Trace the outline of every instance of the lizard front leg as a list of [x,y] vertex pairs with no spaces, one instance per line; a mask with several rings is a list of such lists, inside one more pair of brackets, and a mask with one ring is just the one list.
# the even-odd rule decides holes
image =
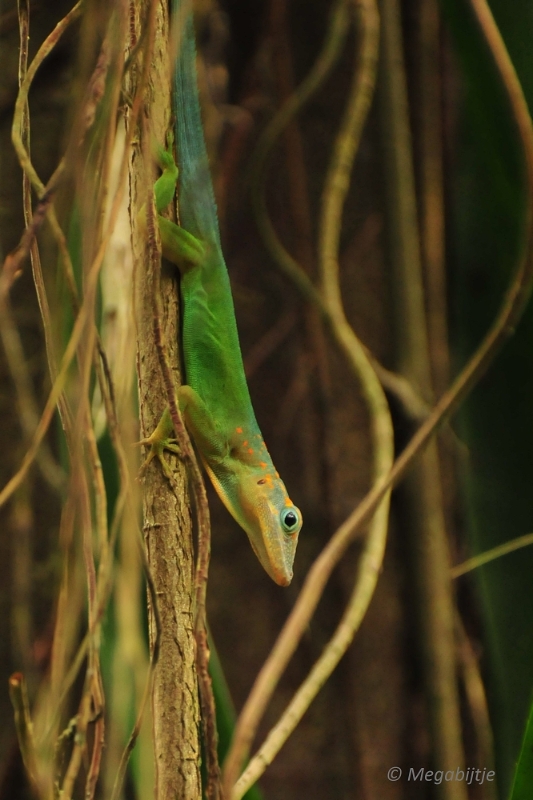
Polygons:
[[[203,458],[207,461],[222,461],[227,455],[229,451],[228,444],[221,435],[210,413],[197,393],[190,386],[184,385],[178,388],[178,400],[180,411],[183,415],[187,428]],[[156,457],[160,463],[164,474],[172,483],[172,473],[164,455],[165,449],[180,456],[181,452],[176,439],[171,437],[173,430],[173,425],[168,406],[163,413],[156,428],[150,436],[142,440],[137,444],[151,447],[140,472],[142,476],[151,462]]]
[[[159,148],[158,159],[163,172],[154,184],[154,196],[162,247],[162,255],[184,272],[201,265],[205,252],[203,244],[195,237],[169,219],[162,217],[160,213],[169,205],[173,198],[178,177],[178,170],[171,152],[172,139],[169,140],[169,150]],[[137,443],[151,447],[149,453],[138,474],[142,476],[155,456],[158,460],[167,479],[172,480],[172,474],[163,454],[165,450],[181,455],[176,439],[172,438],[173,425],[168,406],[163,413],[156,428],[150,436]],[[146,229],[146,210],[144,205],[138,215],[139,224]]]

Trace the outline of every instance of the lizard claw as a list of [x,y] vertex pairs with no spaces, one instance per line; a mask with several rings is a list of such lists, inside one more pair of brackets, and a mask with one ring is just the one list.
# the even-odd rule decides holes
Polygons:
[[142,439],[134,444],[138,446],[145,446],[150,448],[147,456],[138,473],[138,481],[143,477],[149,465],[154,458],[157,458],[160,463],[164,475],[173,485],[174,477],[170,468],[164,456],[164,451],[167,450],[182,458],[182,453],[175,438],[170,438],[169,434],[172,430],[171,424],[169,424],[169,414],[165,411],[158,425],[150,436]]

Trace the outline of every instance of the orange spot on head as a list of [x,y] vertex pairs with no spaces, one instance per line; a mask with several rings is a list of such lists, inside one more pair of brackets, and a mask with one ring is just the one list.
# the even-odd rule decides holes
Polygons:
[[243,443],[243,447],[247,447],[248,445],[248,441],[244,441]]
[[241,434],[243,431],[242,427],[238,427],[235,429],[237,433]]
[[253,454],[254,450],[251,448],[249,448],[248,451],[249,454]]
[[294,505],[293,504],[289,497],[286,497],[285,500],[285,505],[286,507],[290,507]]
[[264,469],[267,467],[267,463],[265,462],[260,462],[260,466]]

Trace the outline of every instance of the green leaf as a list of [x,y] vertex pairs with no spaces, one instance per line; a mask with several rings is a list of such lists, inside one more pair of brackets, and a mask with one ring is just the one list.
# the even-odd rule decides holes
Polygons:
[[509,800],[530,800],[533,790],[533,703],[530,710],[519,759],[516,768],[513,783]]

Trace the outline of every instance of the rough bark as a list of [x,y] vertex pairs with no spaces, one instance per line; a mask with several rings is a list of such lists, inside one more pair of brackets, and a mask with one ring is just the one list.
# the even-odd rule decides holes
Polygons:
[[[175,475],[174,490],[164,476],[156,460],[148,467],[145,478],[143,512],[143,530],[150,567],[157,593],[161,624],[159,658],[155,672],[152,697],[153,727],[156,770],[156,798],[194,798],[201,797],[198,698],[194,654],[193,615],[192,599],[194,568],[191,515],[184,469],[170,454],[168,460]],[[147,181],[152,181],[152,165],[143,162],[143,131],[139,131],[132,161],[131,178],[131,203],[135,267],[136,321],[138,336],[138,354],[137,361],[141,431],[143,437],[150,435],[166,405],[165,392],[154,340],[154,312],[152,302],[152,280],[145,252],[145,239],[135,224],[136,212],[147,200]],[[153,141],[164,142],[170,118],[169,20],[167,3],[161,2],[158,11],[155,44],[146,96],[146,116],[152,140],[144,150],[150,153]],[[175,273],[162,271],[163,331],[176,382],[180,381],[178,340],[179,332],[179,303],[178,286]],[[153,608],[149,610],[150,643],[153,649],[156,634]],[[147,3],[138,2],[138,18],[145,19]]]

